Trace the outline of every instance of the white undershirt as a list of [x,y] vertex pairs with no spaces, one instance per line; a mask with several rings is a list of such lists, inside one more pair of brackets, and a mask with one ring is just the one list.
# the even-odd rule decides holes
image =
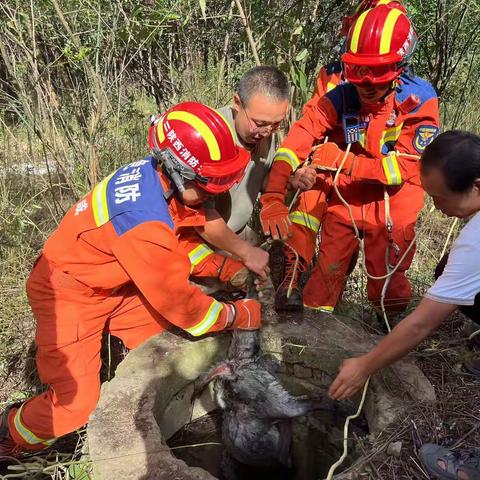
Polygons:
[[443,272],[430,289],[426,292],[425,297],[438,302],[462,306],[466,306],[473,305],[475,297],[480,291],[480,212],[477,212],[469,221],[461,231],[458,237],[452,246],[447,263]]

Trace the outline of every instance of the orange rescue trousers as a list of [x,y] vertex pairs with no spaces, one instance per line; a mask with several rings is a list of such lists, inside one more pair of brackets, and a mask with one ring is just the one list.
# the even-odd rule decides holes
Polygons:
[[9,416],[9,431],[14,441],[23,448],[34,450],[48,446],[57,438],[78,428],[86,423],[99,398],[100,384],[99,375],[101,364],[100,352],[103,331],[107,331],[121,339],[129,349],[134,348],[152,336],[167,329],[170,324],[152,309],[133,284],[126,285],[114,291],[94,291],[67,274],[60,271],[46,261],[44,257],[39,257],[27,283],[27,292],[30,304],[37,321],[36,342],[38,347],[37,364],[41,381],[51,387],[46,392],[29,400],[18,409],[12,409]]
[[[313,258],[317,233],[321,224],[320,246],[318,260],[304,289],[304,306],[331,312],[340,300],[345,284],[346,277],[354,267],[358,253],[359,246],[347,208],[340,201],[334,192],[325,188],[327,184],[317,182],[314,188],[301,194],[290,215],[293,226],[293,236],[287,241],[308,264]],[[384,276],[387,272],[386,262],[391,266],[395,266],[414,239],[414,228],[417,217],[423,205],[424,193],[421,187],[406,182],[401,187],[388,187],[390,195],[389,205],[393,226],[390,236],[387,230],[385,216],[385,204],[382,185],[354,183],[344,176],[339,176],[339,190],[350,205],[357,226],[364,241],[366,267],[369,274],[376,277]],[[411,286],[405,274],[413,259],[416,248],[413,244],[408,253],[389,280],[385,295],[385,309],[393,313],[404,311],[411,297]],[[367,278],[367,294],[370,301],[379,307],[385,279],[376,280]],[[329,194],[331,199],[325,200]]]

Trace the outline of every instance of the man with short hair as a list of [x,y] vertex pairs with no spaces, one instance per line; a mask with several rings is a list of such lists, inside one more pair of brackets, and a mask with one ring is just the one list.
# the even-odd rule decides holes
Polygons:
[[286,75],[275,66],[258,66],[247,71],[240,80],[232,104],[218,110],[232,128],[237,144],[250,152],[251,157],[242,180],[228,191],[216,197],[214,207],[207,208],[208,222],[204,227],[195,229],[198,235],[190,233],[184,237],[185,247],[192,262],[192,276],[214,277],[237,288],[246,276],[246,268],[214,250],[223,250],[239,258],[244,265],[264,279],[269,272],[268,263],[268,254],[252,244],[257,242],[256,235],[247,225],[252,215],[258,195],[263,189],[267,175],[271,167],[277,144],[276,131],[284,120],[288,110],[290,89]]

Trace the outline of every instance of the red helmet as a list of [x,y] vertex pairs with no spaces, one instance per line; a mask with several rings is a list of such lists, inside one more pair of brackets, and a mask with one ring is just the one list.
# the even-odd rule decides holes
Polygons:
[[235,136],[230,126],[221,114],[207,106],[194,102],[185,102],[172,107],[163,114],[153,118],[149,132],[148,139],[150,149],[158,153],[167,173],[171,176],[177,187],[182,191],[185,180],[194,181],[205,190],[214,194],[222,193],[228,190],[243,177],[246,166],[250,159],[250,154],[244,149],[238,146],[235,141]]
[[409,19],[401,9],[391,8],[387,5],[380,5],[375,8],[363,12],[355,21],[349,31],[347,39],[347,50],[342,56],[345,78],[352,83],[362,83],[383,84],[391,82],[401,74],[409,58],[413,54],[416,44],[417,36]]
[[350,29],[354,22],[361,14],[367,10],[374,8],[380,5],[385,5],[389,8],[395,8],[400,10],[404,13],[406,13],[406,10],[400,1],[394,0],[362,0],[357,6],[353,15],[349,16],[344,16],[342,20],[342,28],[341,33],[342,37],[346,37]]

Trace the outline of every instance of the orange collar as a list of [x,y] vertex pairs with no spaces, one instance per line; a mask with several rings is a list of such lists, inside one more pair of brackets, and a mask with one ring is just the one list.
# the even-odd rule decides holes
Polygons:
[[390,110],[393,108],[395,95],[393,90],[381,101],[377,103],[373,104],[365,104],[361,103],[361,108],[360,110],[362,114],[369,114],[378,115]]
[[[200,227],[205,225],[206,221],[205,213],[203,205],[194,208],[184,205],[174,194],[166,201],[176,229],[186,227]],[[171,187],[170,181],[163,172],[160,167],[157,167],[157,172],[163,189],[166,193]]]

